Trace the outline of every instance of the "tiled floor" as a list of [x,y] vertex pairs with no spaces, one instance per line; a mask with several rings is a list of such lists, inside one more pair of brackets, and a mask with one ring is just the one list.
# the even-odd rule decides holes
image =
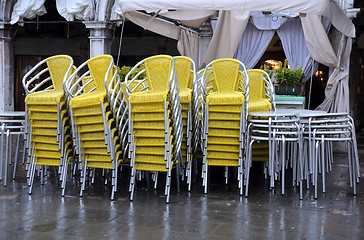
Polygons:
[[[163,187],[164,182],[161,178],[158,190],[147,190],[145,182],[139,185],[133,202],[129,201],[128,183],[126,173],[121,180],[115,201],[110,201],[110,188],[99,181],[87,186],[83,198],[79,197],[79,183],[69,177],[65,197],[60,197],[60,190],[52,171],[43,186],[36,177],[32,195],[28,195],[28,187],[26,183],[25,173],[22,164],[18,171],[16,180],[10,181],[7,187],[0,186],[0,239],[170,239],[364,239],[364,183],[359,183],[357,197],[353,196],[352,189],[349,188],[346,155],[338,153],[335,157],[334,171],[326,175],[327,191],[324,195],[320,191],[317,201],[313,197],[313,189],[304,192],[304,200],[299,200],[298,190],[291,186],[291,181],[286,181],[286,194],[282,197],[279,185],[272,193],[258,166],[253,170],[248,198],[239,196],[235,180],[231,177],[231,183],[225,186],[222,171],[212,170],[208,194],[203,194],[200,180],[194,184],[191,192],[186,192],[186,186],[182,184],[181,193],[176,193],[176,186],[172,187],[170,203],[166,205]],[[288,173],[287,179],[291,179]]]

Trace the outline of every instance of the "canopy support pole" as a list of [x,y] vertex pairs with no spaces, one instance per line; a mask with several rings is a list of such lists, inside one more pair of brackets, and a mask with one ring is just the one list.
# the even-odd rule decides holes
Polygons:
[[312,65],[311,72],[310,83],[309,94],[308,103],[308,107],[306,108],[310,109],[311,99],[312,84],[313,76],[312,78],[313,74],[313,70],[315,62],[315,60],[313,60]]
[[119,62],[121,53],[122,41],[124,29],[125,21],[126,20],[124,15],[122,22],[122,25],[120,38],[119,43],[118,53],[116,65],[117,67],[119,64]]

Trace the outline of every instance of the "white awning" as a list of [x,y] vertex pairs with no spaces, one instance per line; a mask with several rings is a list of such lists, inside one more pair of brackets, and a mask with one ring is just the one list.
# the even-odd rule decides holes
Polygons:
[[305,14],[309,13],[328,17],[336,28],[347,36],[352,38],[355,37],[355,27],[351,21],[347,18],[345,14],[335,2],[330,0],[282,0],[273,2],[270,0],[218,0],[213,1],[211,0],[131,0],[118,0],[117,5],[118,5],[116,14],[122,15],[126,12],[131,11],[146,10],[144,11],[158,12],[159,10],[163,13],[168,11],[170,15],[178,15],[178,11],[184,11],[183,16],[186,18],[194,19],[203,18],[195,13],[200,11],[202,16],[207,10],[214,11],[226,10],[237,11],[247,13],[254,11],[287,12]]

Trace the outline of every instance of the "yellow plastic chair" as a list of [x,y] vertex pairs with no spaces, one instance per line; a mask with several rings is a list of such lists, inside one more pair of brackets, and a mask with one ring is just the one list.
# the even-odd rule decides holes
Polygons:
[[248,69],[250,93],[249,96],[249,107],[248,112],[264,111],[275,110],[274,90],[273,85],[269,76],[264,70],[258,69]]
[[[249,87],[250,91],[249,100],[249,107],[248,112],[267,111],[275,110],[274,88],[271,80],[268,73],[263,70],[259,69],[248,69],[249,79]],[[264,147],[266,145],[263,141],[259,143],[254,143],[252,154],[253,158],[252,156],[253,161],[265,161],[265,168],[268,168],[269,153],[268,148]]]
[[31,194],[36,169],[40,170],[42,185],[44,181],[44,175],[48,166],[52,166],[59,167],[59,170],[63,197],[65,189],[68,162],[72,156],[72,144],[70,134],[69,120],[63,87],[63,81],[74,71],[73,60],[70,56],[62,55],[58,55],[47,58],[41,61],[28,72],[23,78],[22,83],[27,95],[25,99],[26,117],[26,148],[29,154],[27,168],[29,169],[28,174],[29,194]]
[[193,115],[193,92],[192,88],[196,81],[196,75],[195,64],[191,58],[183,56],[174,57],[176,64],[177,76],[178,82],[178,86],[180,90],[180,101],[182,108],[183,139],[181,148],[182,150],[182,155],[184,163],[185,173],[187,177],[187,183],[189,192],[191,188],[192,174],[192,156],[191,149],[192,139],[194,139],[192,135],[194,133],[193,128],[193,123],[192,119]]
[[202,76],[204,92],[202,97],[203,103],[202,103],[201,136],[203,156],[203,167],[202,172],[204,192],[207,193],[208,166],[224,166],[226,182],[227,184],[228,168],[230,166],[238,167],[238,174],[239,188],[242,188],[243,160],[244,156],[243,152],[246,139],[246,127],[249,97],[249,77],[247,72],[243,63],[235,59],[224,58],[213,61],[207,65]]
[[[82,196],[85,189],[86,177],[91,174],[91,182],[94,181],[96,169],[101,169],[108,170],[112,185],[111,198],[113,201],[117,186],[118,168],[120,164],[128,160],[124,153],[125,144],[125,137],[120,135],[120,129],[123,125],[123,120],[127,119],[127,116],[122,117],[125,112],[125,96],[122,90],[122,85],[117,74],[117,69],[114,64],[112,56],[108,55],[101,55],[90,59],[80,65],[70,77],[66,81],[64,87],[69,98],[69,102],[73,136],[75,148],[81,162],[82,169],[81,174],[81,187],[80,196]],[[77,75],[84,71],[85,73],[78,77]],[[91,170],[90,174],[87,174],[87,170]]]
[[[133,198],[137,171],[154,171],[153,178],[156,188],[158,172],[167,172],[165,191],[166,201],[169,202],[172,166],[176,164],[177,172],[182,161],[181,151],[182,137],[182,118],[180,102],[178,85],[176,77],[175,61],[171,56],[163,55],[157,55],[145,59],[136,64],[126,76],[125,81],[129,104],[129,131],[131,164],[132,170],[130,182],[131,201]],[[145,72],[146,78],[140,80],[139,76]],[[137,68],[139,73],[134,75]],[[144,83],[145,87],[141,88]]]

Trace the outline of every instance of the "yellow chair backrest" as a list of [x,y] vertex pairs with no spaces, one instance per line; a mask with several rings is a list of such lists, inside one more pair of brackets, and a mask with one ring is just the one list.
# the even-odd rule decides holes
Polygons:
[[[88,60],[88,66],[93,79],[95,83],[96,89],[99,91],[106,91],[105,84],[105,76],[107,73],[108,69],[111,64],[113,64],[113,59],[111,55],[101,55],[92,58]],[[108,82],[109,83],[114,73],[114,69],[113,67],[108,75],[107,83]]]
[[223,92],[232,92],[236,90],[238,85],[239,79],[238,79],[240,67],[240,64],[238,60],[234,59],[227,58],[223,58],[223,59],[214,60],[211,65],[212,67],[214,83],[216,88],[216,91]]
[[247,70],[249,77],[249,100],[252,101],[258,101],[265,98],[265,86],[264,75],[262,71],[263,70],[257,69],[249,69],[251,70]]
[[[71,57],[66,55],[56,55],[58,56],[49,57],[46,61],[50,76],[55,90],[62,90],[63,88],[63,81],[66,74],[68,70],[73,62]],[[71,71],[68,73],[70,74],[73,72]]]
[[86,87],[84,87],[84,92],[87,93],[89,93],[94,87],[95,89],[95,83],[92,78],[92,76],[87,76],[83,78],[82,81],[82,85]]
[[[144,87],[143,83],[142,85],[141,83],[135,90],[134,87],[141,81],[143,80],[136,80],[134,81],[129,85],[130,89],[134,89],[133,93],[134,92],[138,92],[141,91]],[[127,93],[126,92],[126,87],[125,82],[122,82],[122,90],[126,96]]]
[[165,55],[156,55],[158,56],[153,56],[145,59],[145,60],[144,64],[146,69],[146,73],[149,89],[151,91],[166,91],[169,87],[169,81],[171,76],[173,64],[173,60],[171,56]]
[[205,76],[204,82],[208,84],[204,87],[206,87],[206,91],[207,90],[211,87],[214,89],[210,90],[214,92],[217,91],[215,85],[213,78],[212,69],[211,67],[210,67],[206,69],[206,72],[204,78]]
[[177,71],[178,87],[181,89],[192,88],[193,74],[194,74],[192,68],[191,70],[192,64],[190,58],[183,56],[176,56],[178,57],[174,57],[175,61],[175,67]]

